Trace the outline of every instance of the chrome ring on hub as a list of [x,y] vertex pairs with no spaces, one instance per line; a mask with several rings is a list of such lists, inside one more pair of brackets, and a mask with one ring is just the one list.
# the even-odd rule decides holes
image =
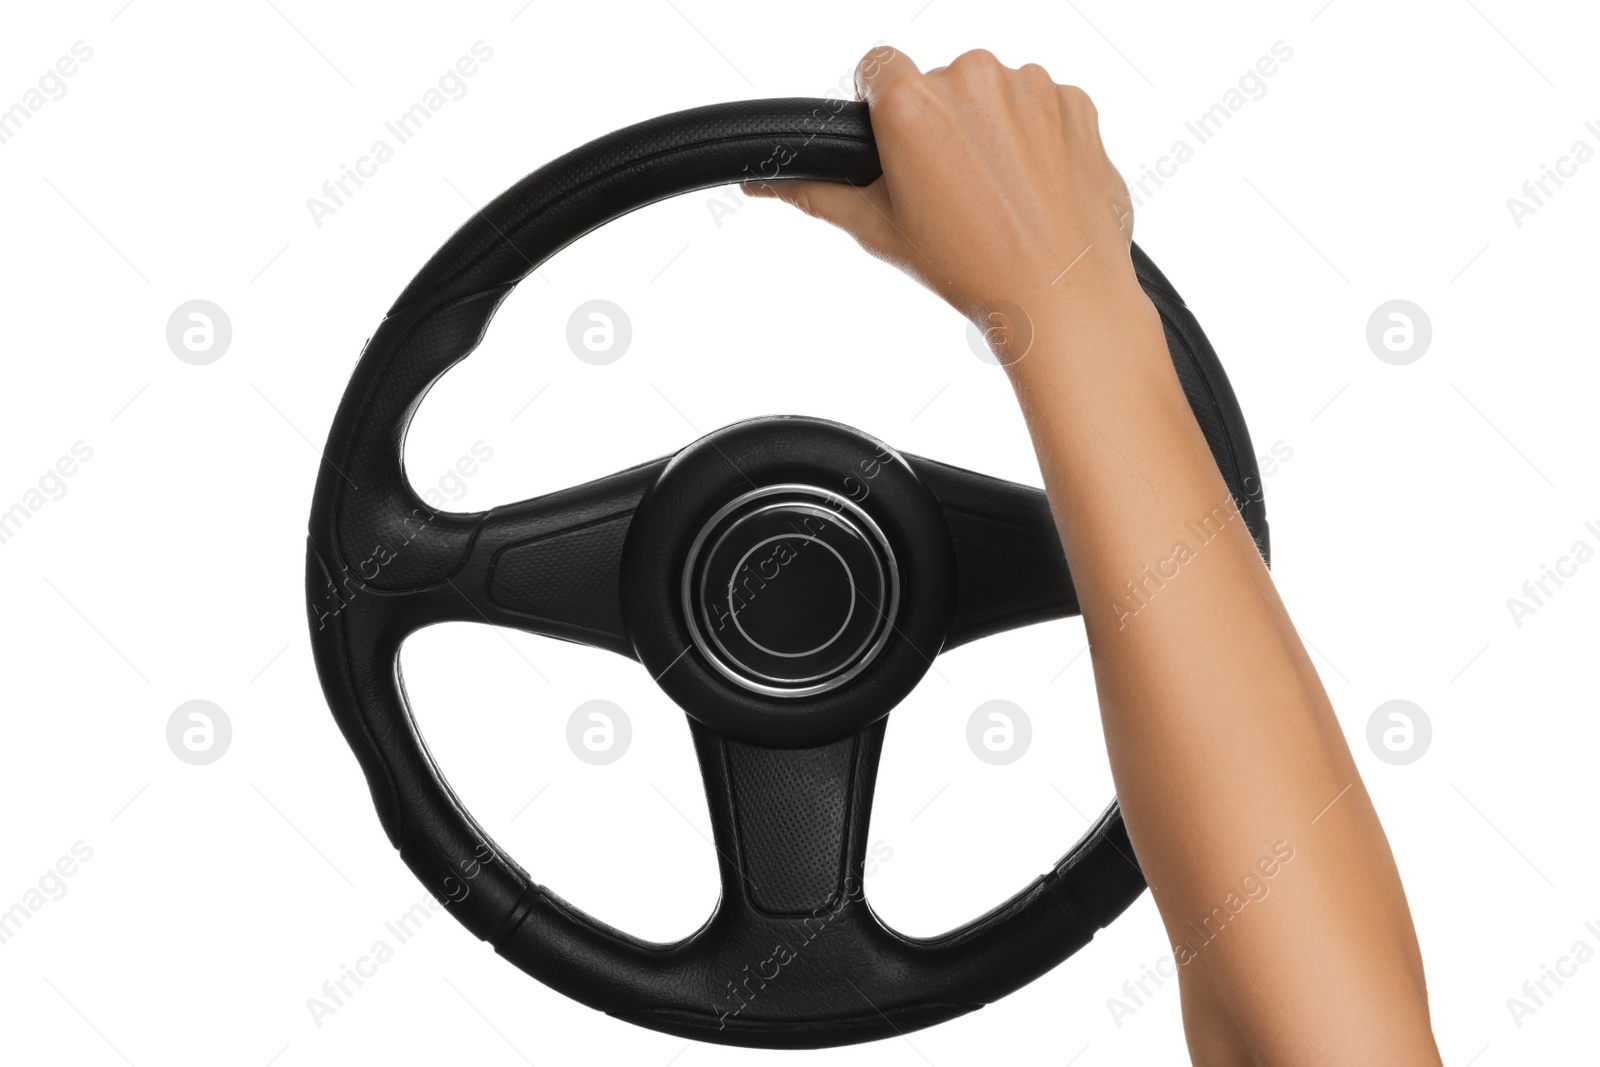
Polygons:
[[[708,520],[692,542],[685,561],[681,583],[682,606],[693,644],[719,674],[741,687],[764,695],[794,698],[813,696],[842,686],[861,673],[887,645],[900,602],[900,576],[895,553],[881,527],[857,503],[838,493],[809,484],[781,483],[752,490],[727,503]],[[779,539],[813,541],[828,549],[844,570],[851,587],[849,608],[836,632],[814,648],[798,653],[768,649],[746,631],[734,603],[734,585],[756,548]],[[704,611],[712,577],[702,572],[732,534],[750,520],[784,510],[814,514],[858,540],[871,556],[872,573],[857,575],[838,549],[812,534],[799,531],[778,534],[746,547],[726,583],[717,578],[718,592],[725,584],[729,616],[745,641],[773,658],[801,658],[819,653],[831,646],[851,625],[858,611],[870,611],[878,617],[841,664],[815,673],[781,678],[742,661],[713,630]],[[860,595],[864,579],[878,595]]]

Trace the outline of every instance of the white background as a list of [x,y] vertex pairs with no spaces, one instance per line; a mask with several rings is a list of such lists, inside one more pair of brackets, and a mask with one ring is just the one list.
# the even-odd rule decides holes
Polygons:
[[[1396,852],[1423,945],[1438,1039],[1447,1065],[1593,1061],[1600,962],[1589,962],[1518,1026],[1506,1002],[1581,939],[1600,950],[1600,864],[1594,853],[1598,562],[1589,563],[1517,627],[1505,602],[1600,524],[1594,448],[1596,160],[1517,227],[1505,202],[1600,122],[1592,8],[1486,0],[1033,4],[944,0],[802,6],[655,0],[633,4],[328,5],[107,0],[11,9],[0,37],[0,107],[10,107],[80,39],[94,54],[0,151],[6,363],[0,403],[0,510],[19,502],[78,440],[94,453],[0,550],[6,714],[0,910],[20,901],[77,841],[94,852],[0,949],[0,1056],[9,1062],[306,1064],[347,1062],[724,1064],[775,1062],[781,1055],[692,1044],[613,1021],[546,990],[440,914],[319,1027],[306,1004],[425,893],[390,849],[313,673],[301,600],[305,523],[322,440],[362,343],[414,271],[471,211],[530,170],[601,133],[653,115],[724,99],[825,94],[881,39],[929,67],[982,45],[1013,67],[1032,60],[1095,96],[1111,157],[1132,181],[1281,39],[1294,55],[1139,211],[1137,236],[1198,313],[1237,388],[1258,451],[1293,449],[1265,482],[1279,584],[1327,685]],[[412,481],[426,490],[479,440],[494,449],[453,507],[476,510],[580,481],[668,452],[735,418],[782,411],[836,418],[917,453],[1038,485],[1027,437],[1002,376],[968,350],[962,319],[839,234],[773,202],[718,215],[705,192],[644,210],[560,253],[506,302],[482,348],[429,396],[407,445]],[[537,879],[601,918],[648,938],[676,938],[698,926],[717,896],[705,805],[682,715],[635,665],[593,650],[455,624],[416,636],[402,657],[417,716],[443,769],[482,823]],[[1051,864],[1111,794],[1082,627],[1075,619],[985,641],[945,657],[892,718],[870,836],[894,851],[866,884],[871,905],[902,931],[933,934],[982,912]],[[1049,976],[976,1014],[905,1039],[811,1054],[818,1064],[1171,1063],[1185,1059],[1175,984],[1118,1019],[1107,1002],[1169,951],[1150,896]],[[494,56],[345,206],[315,225],[305,204],[481,39]],[[987,766],[966,748],[966,718],[988,699],[1014,700],[1033,721],[1033,747],[1012,766]],[[614,365],[580,363],[563,341],[571,309],[598,296],[627,309],[635,339]],[[1371,311],[1395,297],[1417,302],[1434,324],[1431,349],[1408,367],[1381,363],[1364,341]],[[563,740],[568,714],[596,697],[627,709],[634,744],[609,767],[580,763]],[[1417,702],[1433,723],[1432,748],[1407,767],[1382,763],[1365,743],[1367,717],[1396,697]],[[232,320],[232,347],[207,367],[179,362],[164,338],[171,311],[197,297],[218,303]],[[233,722],[232,746],[208,767],[182,763],[166,746],[167,718],[189,699],[216,701]]]

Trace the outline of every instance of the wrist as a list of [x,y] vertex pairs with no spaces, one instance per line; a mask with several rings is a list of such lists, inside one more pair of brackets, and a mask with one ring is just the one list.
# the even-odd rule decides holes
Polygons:
[[1058,381],[1090,373],[1103,378],[1108,372],[1136,374],[1145,371],[1172,373],[1160,315],[1131,272],[1125,277],[1082,277],[1067,291],[1042,291],[1009,310],[1011,351],[996,351],[1014,387],[1021,389],[1042,376]]

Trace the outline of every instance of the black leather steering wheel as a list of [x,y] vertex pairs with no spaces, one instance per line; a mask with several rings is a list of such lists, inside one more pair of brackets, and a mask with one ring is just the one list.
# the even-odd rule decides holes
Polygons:
[[[1015,990],[1068,958],[1145,889],[1115,800],[1053,868],[984,916],[937,938],[909,938],[882,925],[861,895],[867,828],[886,717],[943,650],[1010,628],[1079,613],[1061,545],[1043,492],[896,451],[865,433],[809,417],[770,417],[733,424],[667,456],[568,490],[474,514],[438,512],[418,498],[402,469],[408,423],[431,384],[478,345],[496,308],[518,282],[564,245],[624,213],[673,195],[754,178],[812,178],[867,184],[881,173],[865,106],[856,102],[779,99],[713,105],[653,119],[602,137],[533,172],[460,227],[405,289],[363,351],[331,429],[310,518],[306,587],[313,648],[326,699],[365,773],[383,828],[407,865],[460,922],[529,974],[581,1002],[639,1025],[699,1040],[759,1047],[822,1047],[894,1036],[961,1015]],[[595,646],[636,660],[688,714],[720,858],[721,897],[713,915],[692,935],[674,944],[647,943],[594,919],[537,883],[473,821],[433,761],[408,709],[397,658],[403,639],[423,626],[446,620],[482,621]],[[1245,423],[1213,349],[1171,285],[1136,246],[1136,273],[1163,319],[1171,355],[1200,427],[1263,555],[1269,547],[1261,487]]]

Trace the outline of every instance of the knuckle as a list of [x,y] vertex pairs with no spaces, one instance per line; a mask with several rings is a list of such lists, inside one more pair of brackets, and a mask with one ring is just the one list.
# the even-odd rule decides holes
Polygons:
[[1059,87],[1062,100],[1070,109],[1085,115],[1097,115],[1097,110],[1090,96],[1081,88],[1075,85],[1067,85]]
[[1027,63],[1018,69],[1018,73],[1031,87],[1054,87],[1055,83],[1046,69],[1038,63]]
[[927,87],[923,78],[908,73],[898,78],[884,88],[873,105],[873,117],[893,123],[902,123],[912,121],[923,112],[926,101]]
[[1050,114],[1059,116],[1064,106],[1058,87],[1045,69],[1038,64],[1030,63],[1018,69],[1012,83],[1012,92],[1017,99],[1031,105],[1043,107]]
[[967,51],[956,57],[949,65],[950,72],[970,77],[996,78],[1003,68],[996,56],[987,49],[978,48]]

